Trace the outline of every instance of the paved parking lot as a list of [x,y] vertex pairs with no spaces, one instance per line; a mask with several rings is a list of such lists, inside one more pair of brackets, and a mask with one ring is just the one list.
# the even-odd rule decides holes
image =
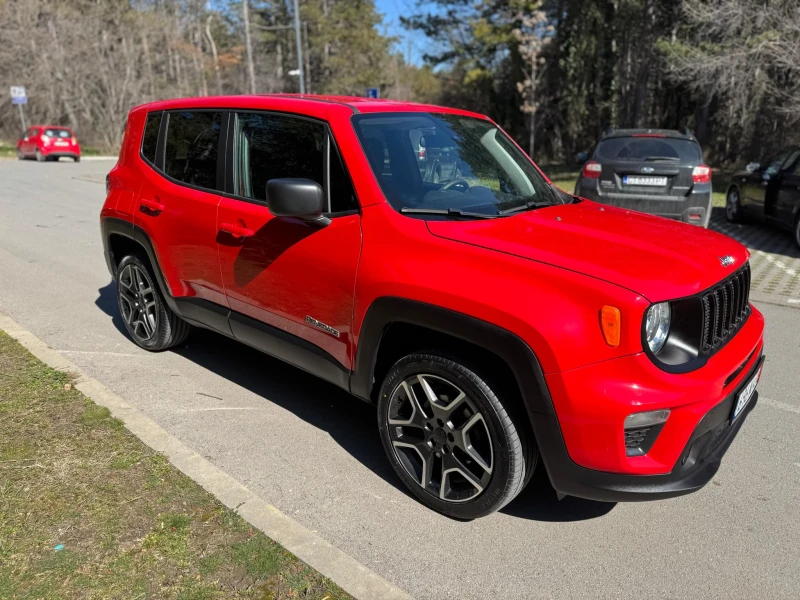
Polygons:
[[794,243],[791,234],[756,223],[738,224],[729,223],[725,218],[723,208],[715,208],[710,223],[710,228],[725,234],[746,245],[751,250],[752,288],[752,299],[800,306],[800,251]]
[[[559,502],[541,477],[501,513],[470,523],[456,522],[425,509],[401,488],[384,457],[376,429],[374,410],[331,386],[261,354],[210,333],[200,332],[178,350],[155,355],[140,350],[122,334],[112,283],[104,264],[97,217],[104,197],[103,177],[112,162],[44,163],[0,161],[0,310],[55,348],[173,434],[275,506],[419,599],[438,598],[797,598],[800,587],[800,393],[798,387],[800,309],[758,302],[767,319],[767,360],[757,404],[712,483],[695,495],[656,503],[606,504],[568,498]],[[756,228],[737,227],[733,234],[748,237],[751,247],[764,254],[765,262],[797,271],[797,254],[786,248],[760,245]],[[771,292],[772,266],[762,279],[764,294],[775,294],[782,303],[792,297],[783,274]]]

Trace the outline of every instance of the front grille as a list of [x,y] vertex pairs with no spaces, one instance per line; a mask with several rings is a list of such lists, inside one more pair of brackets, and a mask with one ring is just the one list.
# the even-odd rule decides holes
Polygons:
[[624,430],[624,439],[626,448],[638,449],[642,445],[648,434],[651,428],[650,426],[631,429]]
[[702,303],[704,314],[701,352],[706,355],[712,354],[726,343],[745,322],[750,313],[749,301],[750,281],[751,276],[748,262],[742,268],[703,294]]

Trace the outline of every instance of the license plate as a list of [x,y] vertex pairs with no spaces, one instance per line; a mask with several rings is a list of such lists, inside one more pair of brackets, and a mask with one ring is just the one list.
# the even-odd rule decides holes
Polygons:
[[737,417],[748,404],[754,394],[761,372],[761,366],[756,373],[749,381],[742,390],[738,393],[736,397],[734,410],[732,416],[732,420],[735,420]]
[[69,143],[64,141],[59,141],[55,142],[56,147],[57,146],[65,146],[69,145]]
[[645,176],[623,176],[623,184],[626,185],[649,186],[667,186],[667,177]]

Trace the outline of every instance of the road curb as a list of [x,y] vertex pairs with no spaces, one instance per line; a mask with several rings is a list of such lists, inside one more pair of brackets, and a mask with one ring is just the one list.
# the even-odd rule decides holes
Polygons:
[[215,466],[95,379],[87,375],[75,364],[4,314],[0,312],[0,329],[19,342],[37,358],[52,368],[69,373],[75,378],[75,387],[96,403],[109,409],[113,416],[120,419],[130,431],[154,451],[164,454],[174,466],[192,479],[255,527],[353,596],[360,599],[413,600],[410,596],[316,534],[312,532],[259,497],[222,470]]

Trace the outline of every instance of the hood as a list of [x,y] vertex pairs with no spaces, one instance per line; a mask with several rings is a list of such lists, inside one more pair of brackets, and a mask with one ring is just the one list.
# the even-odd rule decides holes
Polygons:
[[[613,283],[640,294],[652,302],[680,298],[700,292],[729,275],[744,264],[750,255],[744,246],[724,235],[668,219],[601,205],[587,200],[579,203],[560,205],[524,212],[510,217],[475,221],[427,221],[429,231],[436,236],[489,249],[564,268]],[[720,257],[733,257],[733,264],[724,267]]]

